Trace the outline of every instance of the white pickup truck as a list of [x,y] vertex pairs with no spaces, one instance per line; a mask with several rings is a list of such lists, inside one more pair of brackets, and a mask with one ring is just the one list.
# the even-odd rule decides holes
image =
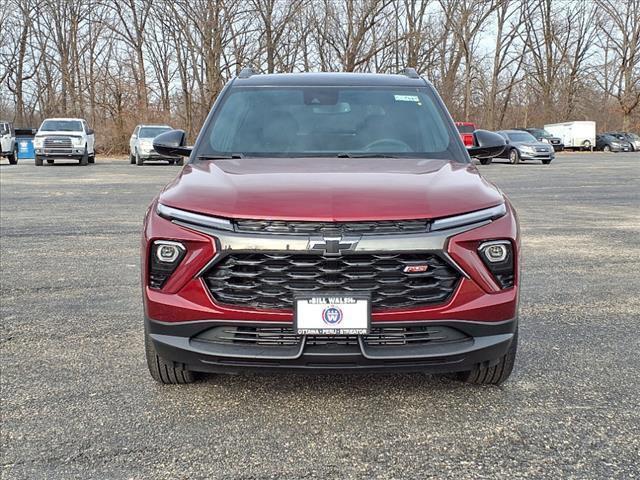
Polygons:
[[88,127],[87,123],[84,119],[74,118],[51,118],[43,121],[33,141],[35,153],[35,166],[41,166],[45,160],[49,163],[54,163],[55,160],[78,159],[81,165],[95,163],[95,138],[94,131]]
[[17,152],[18,148],[15,135],[15,131],[12,124],[6,121],[0,121],[0,157],[6,157],[9,161],[9,163],[13,165],[17,164]]

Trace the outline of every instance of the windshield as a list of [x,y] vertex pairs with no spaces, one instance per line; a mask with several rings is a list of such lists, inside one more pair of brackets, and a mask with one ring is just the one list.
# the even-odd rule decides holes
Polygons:
[[240,154],[246,156],[290,157],[331,156],[379,156],[437,158],[466,162],[467,158],[457,134],[429,88],[323,87],[262,87],[252,88],[236,87],[231,90],[205,131],[198,147],[198,156],[206,156]]
[[41,131],[81,131],[83,130],[81,121],[61,120],[45,120],[40,128]]
[[163,133],[171,130],[171,128],[165,127],[142,127],[139,132],[138,137],[141,138],[154,138],[159,135]]
[[507,135],[510,141],[519,142],[536,142],[536,139],[530,133],[526,132],[509,132]]

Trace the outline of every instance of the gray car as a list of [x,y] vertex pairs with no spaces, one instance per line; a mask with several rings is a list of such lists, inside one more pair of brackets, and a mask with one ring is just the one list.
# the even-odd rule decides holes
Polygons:
[[553,146],[549,144],[538,141],[534,136],[527,132],[518,130],[505,130],[496,132],[506,140],[506,148],[499,157],[508,159],[511,164],[516,164],[526,160],[539,160],[544,164],[550,164],[555,157]]

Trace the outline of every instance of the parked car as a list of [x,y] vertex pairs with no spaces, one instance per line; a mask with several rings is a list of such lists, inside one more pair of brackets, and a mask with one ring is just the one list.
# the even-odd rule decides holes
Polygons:
[[507,146],[499,158],[507,158],[511,164],[516,164],[526,160],[539,160],[544,164],[550,164],[555,157],[554,148],[548,143],[541,142],[528,132],[520,130],[504,130],[496,132],[505,139]]
[[576,121],[544,125],[544,129],[552,135],[561,138],[565,149],[582,150],[589,150],[594,147],[596,140],[596,123],[593,121]]
[[516,214],[504,194],[480,175],[469,156],[488,157],[504,150],[503,137],[483,130],[474,131],[474,146],[467,151],[445,106],[432,85],[408,68],[403,75],[332,73],[258,75],[246,69],[223,88],[193,147],[186,146],[185,133],[179,129],[156,136],[153,147],[159,154],[189,156],[189,165],[154,199],[145,218],[142,246],[142,267],[146,357],[152,377],[161,383],[189,383],[198,371],[229,372],[278,370],[317,371],[398,371],[455,372],[458,379],[477,384],[500,384],[510,376],[516,354],[520,242]]
[[18,147],[16,142],[15,131],[12,123],[7,121],[0,121],[0,157],[6,157],[11,165],[17,164],[17,153]]
[[544,129],[538,128],[517,128],[514,130],[520,130],[525,131],[529,133],[535,137],[538,141],[549,144],[553,146],[555,152],[561,151],[565,148],[561,138],[552,135]]
[[613,152],[630,151],[630,144],[610,134],[600,134],[596,136],[596,145],[594,149],[607,152]]
[[461,139],[466,147],[472,147],[474,139],[473,133],[476,129],[476,125],[471,122],[454,122],[460,134]]
[[153,145],[153,139],[157,136],[168,131],[172,130],[172,127],[165,125],[137,125],[133,132],[129,142],[130,150],[129,156],[131,164],[143,165],[145,161],[154,160],[166,160],[170,165],[175,163],[182,165],[184,160],[180,157],[168,157],[161,155],[154,150]]
[[629,150],[632,151],[636,151],[636,150],[640,151],[640,136],[632,133],[624,132],[607,132],[606,135],[610,135],[616,138],[621,141],[621,145],[625,142],[629,144]]
[[79,160],[80,165],[95,164],[95,135],[93,130],[89,128],[87,122],[80,118],[50,118],[43,121],[33,140],[33,144],[35,152],[35,166],[42,166],[44,161],[52,165],[55,160],[67,160],[72,159]]

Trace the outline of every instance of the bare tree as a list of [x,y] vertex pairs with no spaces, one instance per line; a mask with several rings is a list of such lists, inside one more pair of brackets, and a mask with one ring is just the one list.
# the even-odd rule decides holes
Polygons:
[[606,72],[611,75],[605,85],[606,91],[611,95],[616,98],[623,115],[622,130],[629,130],[631,122],[631,116],[640,103],[640,0],[627,0],[622,9],[619,1],[605,0],[597,0],[597,4],[607,14],[601,25],[600,34],[604,40],[603,46],[606,50],[605,62]]
[[340,0],[6,0],[0,11],[1,24],[13,27],[0,29],[0,116],[29,127],[48,115],[86,115],[98,133],[99,144],[117,150],[125,149],[131,128],[142,121],[172,123],[195,135],[224,84],[248,64],[263,72],[316,71],[363,71],[396,73],[403,66],[414,66],[437,87],[453,115],[492,129],[507,126],[534,125],[570,119],[593,119],[609,128],[640,129],[640,0]]

